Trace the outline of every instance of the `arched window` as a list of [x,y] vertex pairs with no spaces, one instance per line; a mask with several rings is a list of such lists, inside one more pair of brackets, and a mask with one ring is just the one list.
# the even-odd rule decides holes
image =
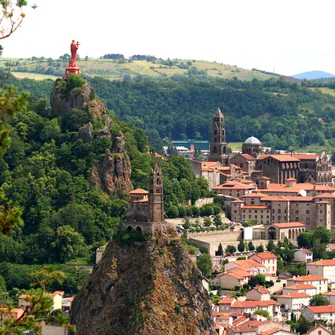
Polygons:
[[217,147],[215,145],[213,148],[213,153],[217,153]]

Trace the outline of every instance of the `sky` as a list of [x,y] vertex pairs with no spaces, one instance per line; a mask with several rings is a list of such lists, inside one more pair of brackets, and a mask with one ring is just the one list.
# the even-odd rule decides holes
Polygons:
[[40,56],[56,58],[66,53],[70,53],[70,44],[73,38],[81,43],[78,52],[81,57],[87,56],[97,58],[108,53],[120,53],[127,57],[136,54],[154,55],[159,58],[176,58],[214,61],[249,69],[253,68],[288,75],[314,70],[321,70],[335,74],[335,62],[334,23],[335,4],[334,0],[197,0],[52,0],[28,0],[28,4],[38,6],[35,10],[28,8],[21,28],[8,38],[0,41],[4,48],[3,57],[12,57],[25,58],[35,56]]

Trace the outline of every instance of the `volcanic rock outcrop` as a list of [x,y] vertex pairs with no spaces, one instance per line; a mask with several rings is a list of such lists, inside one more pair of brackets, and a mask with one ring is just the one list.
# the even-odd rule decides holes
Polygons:
[[201,274],[191,261],[178,235],[174,229],[167,226],[156,231],[153,238],[140,242],[128,242],[125,234],[117,241],[110,241],[101,260],[95,267],[93,273],[84,285],[82,290],[75,298],[72,306],[71,319],[71,324],[75,324],[79,335],[124,335],[128,334],[139,335],[172,335],[176,334],[187,335],[215,335],[211,313],[211,308],[207,291],[203,287]]

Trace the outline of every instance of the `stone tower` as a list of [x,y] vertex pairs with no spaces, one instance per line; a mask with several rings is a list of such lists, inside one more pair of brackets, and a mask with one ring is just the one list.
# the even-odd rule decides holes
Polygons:
[[224,124],[224,117],[219,107],[217,109],[213,116],[212,120],[211,135],[210,152],[208,157],[208,161],[215,162],[219,161],[224,166],[229,165],[229,157],[227,153],[227,149],[226,136]]
[[163,193],[163,176],[162,172],[159,168],[157,163],[155,162],[153,166],[152,170],[150,174],[149,197],[149,205],[148,203],[149,211],[149,219],[151,223],[164,223],[164,216]]

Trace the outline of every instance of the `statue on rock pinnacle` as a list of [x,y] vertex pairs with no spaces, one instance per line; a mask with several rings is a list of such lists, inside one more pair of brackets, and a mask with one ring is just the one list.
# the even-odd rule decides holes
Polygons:
[[68,75],[71,73],[78,75],[80,74],[80,71],[76,64],[77,56],[77,51],[79,47],[80,43],[78,41],[72,40],[72,42],[70,46],[71,56],[68,66],[66,69],[66,78],[68,78]]

